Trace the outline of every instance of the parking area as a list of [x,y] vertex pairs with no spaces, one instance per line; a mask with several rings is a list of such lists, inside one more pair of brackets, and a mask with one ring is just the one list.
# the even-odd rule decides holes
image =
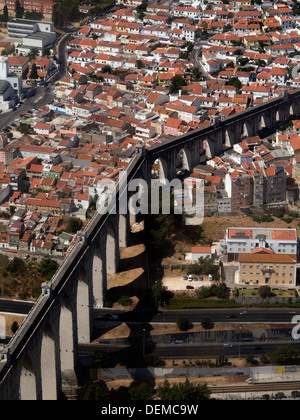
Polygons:
[[173,274],[167,275],[163,278],[163,285],[167,287],[170,291],[196,290],[202,287],[209,287],[213,282],[209,280],[208,276],[204,275],[200,276],[191,276],[196,278],[189,281],[188,276],[187,277],[184,273],[180,275],[177,274],[173,276],[171,275]]

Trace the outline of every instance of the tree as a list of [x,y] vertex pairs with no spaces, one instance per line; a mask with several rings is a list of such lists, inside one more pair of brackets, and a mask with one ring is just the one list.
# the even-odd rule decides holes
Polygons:
[[252,354],[248,354],[246,357],[246,362],[252,365],[256,364],[256,362],[254,356]]
[[233,77],[229,79],[226,83],[226,85],[230,85],[236,87],[237,92],[238,91],[240,90],[242,85],[240,81],[237,77]]
[[58,25],[58,12],[56,8],[53,10],[52,17],[52,21],[55,27],[59,26]]
[[154,392],[154,389],[148,383],[144,382],[141,383],[141,384],[130,387],[128,391],[129,397],[132,400],[151,400],[153,396]]
[[207,330],[207,329],[211,329],[212,328],[212,324],[210,318],[206,317],[202,319],[201,324],[202,327]]
[[184,318],[179,318],[176,323],[180,331],[187,331],[190,327],[190,323],[188,319],[183,317]]
[[194,401],[209,400],[211,393],[206,384],[195,384],[190,382],[187,378],[184,383],[175,384],[171,386],[169,382],[165,380],[163,385],[160,385],[157,389],[156,395],[159,400],[171,400]]
[[27,56],[28,56],[30,60],[36,59],[39,55],[39,49],[36,47],[31,47],[31,48]]
[[144,68],[145,67],[143,61],[140,59],[139,58],[136,62],[137,68],[140,69]]
[[8,9],[6,5],[5,5],[3,9],[3,13],[4,21],[7,22],[9,18]]
[[67,233],[74,234],[81,230],[83,223],[81,219],[77,218],[70,218],[68,221],[67,226],[65,230]]
[[291,345],[284,345],[277,347],[277,349],[273,352],[271,352],[267,353],[267,357],[270,362],[273,363],[278,363],[283,364],[293,362],[298,360],[299,358],[299,351],[296,349]]
[[16,2],[15,10],[16,18],[23,18],[24,12],[25,10],[23,6],[22,8],[20,1],[18,0]]
[[55,273],[58,269],[59,268],[59,264],[54,260],[47,256],[42,259],[39,265],[38,270],[41,275],[49,281],[50,281]]
[[264,299],[265,299],[271,296],[271,288],[269,286],[265,285],[260,287],[259,288],[258,292],[260,297]]
[[170,94],[177,93],[181,87],[186,85],[186,83],[184,79],[181,75],[176,75],[171,79],[171,83],[169,87],[169,92]]
[[18,323],[19,322],[15,321],[12,323],[11,330],[14,335],[17,331],[19,327]]
[[30,77],[29,75],[30,79],[34,79],[34,80],[38,79],[39,76],[38,75],[37,67],[35,63],[33,63],[31,68]]
[[17,257],[13,257],[15,258],[11,261],[9,263],[6,268],[7,271],[14,275],[18,275],[22,273],[25,267],[25,262],[21,259]]
[[100,381],[86,384],[81,392],[79,396],[79,399],[85,401],[109,401],[110,399],[110,392],[105,382],[101,380]]
[[199,81],[201,76],[201,73],[199,67],[194,67],[192,71],[192,79],[195,81]]

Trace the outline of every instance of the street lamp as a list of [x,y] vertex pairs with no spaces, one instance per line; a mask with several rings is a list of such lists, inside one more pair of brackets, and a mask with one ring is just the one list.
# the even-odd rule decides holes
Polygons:
[[240,333],[239,348],[239,361],[241,358],[241,331],[242,327],[240,325],[239,330],[240,328]]
[[146,331],[144,327],[143,332],[143,359],[145,356],[145,333]]

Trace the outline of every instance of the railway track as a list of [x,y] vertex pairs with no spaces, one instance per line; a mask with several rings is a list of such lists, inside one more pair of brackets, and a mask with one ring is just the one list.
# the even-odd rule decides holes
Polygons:
[[209,386],[210,391],[214,394],[235,393],[245,393],[249,392],[251,393],[269,391],[284,391],[300,390],[300,382],[269,382],[271,383],[249,384],[245,385],[219,386]]

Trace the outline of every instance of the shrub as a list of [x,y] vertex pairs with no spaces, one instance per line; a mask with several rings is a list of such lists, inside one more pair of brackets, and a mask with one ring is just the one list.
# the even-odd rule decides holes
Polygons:
[[130,306],[132,303],[133,302],[132,299],[127,296],[123,296],[119,298],[118,303],[123,306]]
[[182,331],[187,331],[190,327],[190,323],[188,319],[186,318],[179,318],[177,321],[177,325],[181,332]]

